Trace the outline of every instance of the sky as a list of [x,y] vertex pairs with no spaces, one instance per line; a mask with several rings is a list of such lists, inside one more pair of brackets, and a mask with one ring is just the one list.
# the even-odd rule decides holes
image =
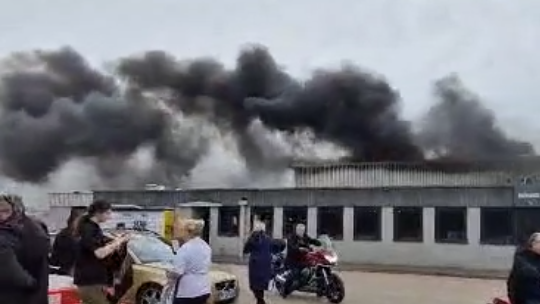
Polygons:
[[283,66],[294,75],[305,76],[317,68],[337,66],[344,62],[351,62],[384,75],[402,94],[404,115],[409,118],[419,117],[430,105],[430,85],[436,79],[451,73],[458,73],[466,84],[486,100],[486,105],[495,111],[505,129],[540,144],[540,135],[536,134],[540,126],[535,120],[540,108],[540,56],[536,54],[540,46],[540,1],[466,0],[300,0],[274,1],[222,0],[218,1],[156,0],[152,1],[132,0],[0,0],[0,58],[12,52],[40,48],[52,49],[69,44],[89,58],[93,64],[102,65],[117,58],[151,49],[163,49],[181,58],[213,56],[232,66],[241,46],[252,43],[259,43],[268,47]]
[[[484,99],[486,106],[494,110],[503,127],[512,134],[535,143],[540,149],[540,122],[536,119],[540,109],[540,17],[540,1],[476,0],[302,0],[277,1],[273,0],[197,0],[113,0],[0,0],[0,57],[8,56],[11,52],[38,49],[52,49],[68,45],[78,50],[95,65],[102,66],[120,57],[158,49],[167,51],[180,58],[215,57],[232,66],[240,48],[252,43],[262,44],[268,47],[282,66],[294,75],[305,77],[317,68],[338,66],[344,62],[353,63],[382,75],[402,94],[404,117],[415,120],[434,102],[430,96],[432,81],[452,73],[457,73],[467,85]],[[66,170],[77,173],[82,170]]]

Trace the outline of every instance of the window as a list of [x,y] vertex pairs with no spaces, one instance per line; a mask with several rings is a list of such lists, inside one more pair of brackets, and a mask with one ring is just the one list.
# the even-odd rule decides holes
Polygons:
[[540,209],[535,207],[531,208],[515,208],[513,212],[513,222],[515,223],[514,230],[514,237],[513,241],[517,244],[523,244],[530,238],[531,234],[535,232],[540,231]]
[[438,243],[467,243],[467,208],[463,207],[437,207],[435,210],[435,241]]
[[343,215],[344,211],[343,207],[319,207],[317,214],[317,235],[322,235],[324,234],[335,240],[343,240]]
[[394,223],[394,242],[423,242],[423,214],[422,216],[423,209],[420,207],[394,207],[394,217],[393,215]]
[[482,244],[503,245],[508,245],[513,244],[514,239],[513,236],[513,222],[514,214],[512,209],[508,208],[481,208],[481,212],[480,223],[481,221],[480,241]]
[[253,223],[256,219],[265,223],[266,227],[266,231],[268,235],[272,235],[273,233],[273,224],[274,208],[272,207],[253,207],[251,210],[251,220],[252,226],[253,228]]
[[356,240],[381,241],[381,227],[382,217],[381,207],[354,207],[354,239]]
[[240,207],[231,206],[219,207],[218,228],[218,236],[233,237],[239,236],[239,225]]
[[307,229],[307,213],[308,207],[283,207],[283,236],[285,237],[289,235],[294,232],[295,225],[300,223],[305,224]]
[[127,246],[142,263],[156,263],[160,262],[165,263],[171,263],[174,257],[174,253],[173,248],[158,237],[150,236],[138,235],[129,241]]

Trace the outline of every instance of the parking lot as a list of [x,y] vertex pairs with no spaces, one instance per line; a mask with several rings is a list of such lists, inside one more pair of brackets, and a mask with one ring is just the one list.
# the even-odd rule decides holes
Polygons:
[[[346,286],[346,297],[343,304],[442,304],[484,304],[494,296],[505,294],[505,285],[503,280],[489,280],[454,278],[438,276],[404,275],[358,272],[340,272]],[[243,289],[239,304],[255,303],[247,287],[247,270],[246,266],[228,265],[218,266],[237,275],[241,281]],[[270,294],[268,298],[270,303],[274,304],[287,303],[326,303],[322,300],[318,300],[315,296],[296,293],[285,301],[276,295]]]

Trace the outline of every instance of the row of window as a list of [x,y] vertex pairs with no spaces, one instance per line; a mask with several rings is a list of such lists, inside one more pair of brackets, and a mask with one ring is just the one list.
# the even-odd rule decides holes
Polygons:
[[[529,209],[522,210],[507,208],[481,208],[480,227],[480,240],[482,244],[491,244],[498,245],[513,244],[520,235],[526,235],[534,231],[540,231],[540,209],[533,212]],[[435,241],[439,243],[467,243],[467,207],[436,207],[435,212]],[[397,242],[423,242],[423,209],[419,207],[393,207],[393,239]],[[382,207],[354,207],[354,239],[366,241],[380,241],[382,237]],[[326,234],[337,240],[343,239],[343,207],[319,207],[317,214],[317,235]],[[239,235],[239,207],[220,207],[219,212],[218,235],[232,237]],[[308,207],[283,207],[283,236],[293,233],[294,227],[297,223],[303,223],[307,225]],[[273,232],[274,207],[253,207],[251,211],[252,221],[256,218],[266,223],[266,229],[269,234]]]
[[[436,208],[436,216],[435,220],[436,230],[436,241],[453,243],[466,242],[466,208]],[[394,241],[422,242],[423,238],[423,223],[422,208],[410,207],[399,208],[394,209]],[[382,239],[382,209],[378,207],[354,207],[354,240],[378,241]],[[317,214],[317,235],[326,234],[337,240],[343,239],[343,207],[319,207]],[[239,236],[239,207],[220,207],[219,212],[218,232],[220,236]],[[284,207],[283,212],[283,235],[287,235],[293,232],[294,226],[298,223],[307,224],[307,207]],[[273,207],[254,207],[251,212],[253,217],[266,223],[266,228],[270,234],[273,230]]]

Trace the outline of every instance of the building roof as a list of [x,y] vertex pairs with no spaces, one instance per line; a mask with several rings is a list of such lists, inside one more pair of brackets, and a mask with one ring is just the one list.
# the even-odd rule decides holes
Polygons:
[[540,172],[540,156],[522,157],[513,159],[481,161],[452,160],[450,159],[430,160],[415,162],[358,162],[336,161],[296,161],[291,164],[291,168],[296,169],[330,169],[338,167],[349,167],[364,170],[375,169],[398,170],[411,170],[434,171],[457,172],[479,172],[477,171],[491,172],[496,171],[501,172]]

